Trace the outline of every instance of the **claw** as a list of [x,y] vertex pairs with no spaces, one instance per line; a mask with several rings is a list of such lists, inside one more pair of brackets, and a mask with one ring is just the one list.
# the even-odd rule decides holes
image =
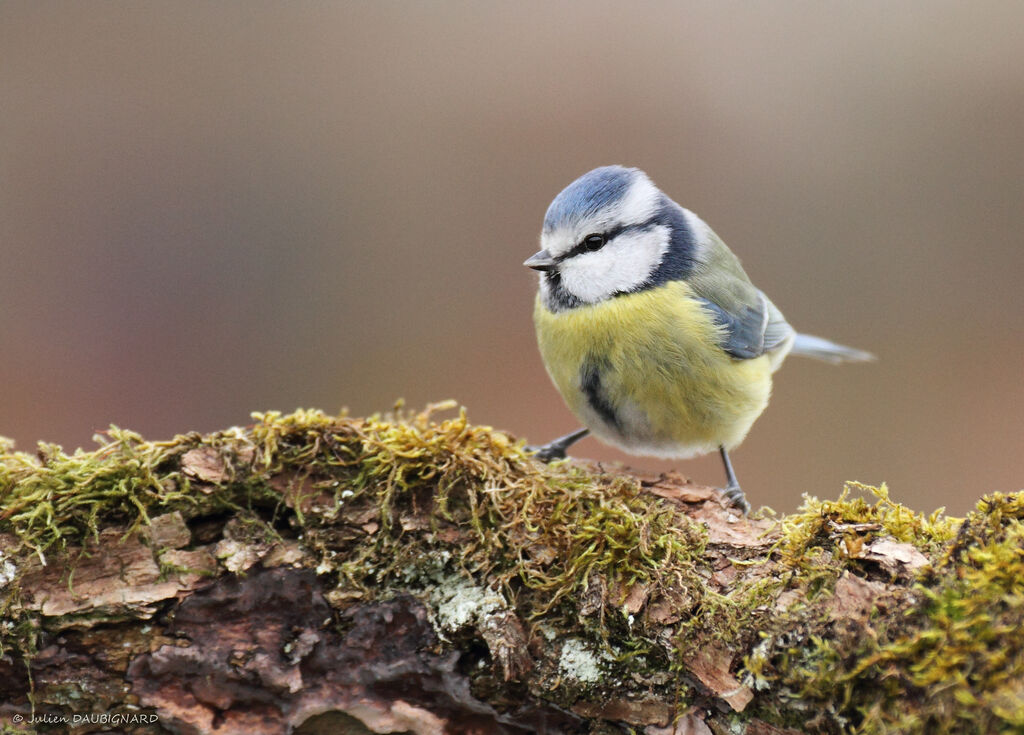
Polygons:
[[533,446],[527,446],[526,451],[533,453],[536,459],[545,463],[566,458],[566,448],[561,446],[555,446],[555,442],[537,447]]
[[734,485],[724,488],[723,494],[728,502],[745,516],[749,515],[751,507],[739,485]]

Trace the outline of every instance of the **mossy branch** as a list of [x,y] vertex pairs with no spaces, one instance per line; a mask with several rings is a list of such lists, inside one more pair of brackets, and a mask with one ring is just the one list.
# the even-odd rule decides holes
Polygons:
[[571,462],[543,466],[506,434],[469,423],[463,412],[440,420],[443,403],[415,416],[333,417],[315,411],[257,414],[252,426],[152,443],[116,427],[102,437],[99,450],[69,454],[45,444],[32,456],[0,445],[0,721],[10,731],[248,732],[575,733],[973,733],[1019,732],[1024,720],[1024,495],[986,496],[966,519],[920,515],[890,500],[886,489],[851,485],[875,498],[807,499],[796,515],[737,517],[716,492],[673,476],[648,477]]

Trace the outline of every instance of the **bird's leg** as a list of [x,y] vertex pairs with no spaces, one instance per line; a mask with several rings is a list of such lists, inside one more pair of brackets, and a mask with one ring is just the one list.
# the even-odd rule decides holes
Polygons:
[[566,452],[569,447],[589,434],[589,430],[584,427],[578,430],[558,438],[540,447],[527,447],[527,450],[535,453],[536,458],[544,462],[549,462],[558,459],[564,459],[566,456]]
[[720,452],[723,462],[726,474],[727,484],[723,491],[726,498],[731,504],[745,515],[749,514],[751,508],[749,503],[746,499],[744,493],[739,484],[729,458],[728,453],[724,446],[720,446]]

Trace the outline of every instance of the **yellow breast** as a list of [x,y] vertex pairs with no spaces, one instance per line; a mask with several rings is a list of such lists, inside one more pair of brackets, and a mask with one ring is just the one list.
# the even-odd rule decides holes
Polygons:
[[572,412],[597,436],[632,453],[682,458],[738,444],[767,404],[771,387],[771,367],[767,356],[744,361],[733,358],[720,348],[720,329],[709,312],[691,293],[685,281],[671,284],[556,313],[548,311],[538,296],[534,314],[539,346],[547,371]]

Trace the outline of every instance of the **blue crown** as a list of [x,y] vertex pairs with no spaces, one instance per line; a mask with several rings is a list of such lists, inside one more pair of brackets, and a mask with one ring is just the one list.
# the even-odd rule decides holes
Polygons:
[[552,202],[547,211],[544,221],[544,230],[551,231],[572,224],[595,214],[623,198],[639,172],[635,169],[614,165],[597,168],[581,176],[560,192]]

